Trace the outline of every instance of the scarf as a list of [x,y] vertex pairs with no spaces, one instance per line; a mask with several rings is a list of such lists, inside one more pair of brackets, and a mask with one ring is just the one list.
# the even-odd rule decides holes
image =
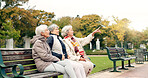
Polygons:
[[77,43],[76,39],[73,38],[75,37],[69,38],[71,37],[68,36],[64,37],[64,39],[68,39],[71,43],[73,46],[74,50],[77,55],[78,52],[81,56],[82,57],[84,58],[84,51],[80,51],[80,46],[78,42]]

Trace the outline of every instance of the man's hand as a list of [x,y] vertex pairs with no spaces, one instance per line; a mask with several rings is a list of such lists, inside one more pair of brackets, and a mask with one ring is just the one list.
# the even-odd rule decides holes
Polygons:
[[99,26],[99,28],[92,32],[92,36],[94,36],[94,34],[98,32],[101,33],[100,29],[99,31],[100,27]]

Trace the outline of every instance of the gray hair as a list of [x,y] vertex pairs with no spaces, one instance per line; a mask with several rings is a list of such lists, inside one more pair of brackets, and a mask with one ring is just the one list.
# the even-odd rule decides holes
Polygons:
[[68,35],[69,29],[73,27],[71,25],[67,25],[63,27],[61,31],[61,35],[64,37]]
[[37,35],[41,35],[41,31],[42,32],[46,31],[44,30],[47,29],[47,25],[39,25],[41,26],[37,26],[35,30],[35,34]]
[[55,28],[59,28],[58,25],[55,24],[51,24],[48,28],[48,29],[51,33]]

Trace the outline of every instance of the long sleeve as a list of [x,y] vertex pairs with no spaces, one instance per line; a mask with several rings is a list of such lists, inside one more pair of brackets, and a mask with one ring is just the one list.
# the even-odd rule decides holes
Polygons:
[[57,54],[59,53],[52,52],[52,55],[58,57],[61,61],[62,59],[62,54]]
[[[49,62],[54,61],[58,61],[61,60],[51,54],[50,48],[47,48],[50,50],[48,50],[43,46],[47,46],[48,45],[43,45],[42,42],[39,41],[34,44],[35,49],[34,49],[42,60],[47,61],[51,61]],[[48,53],[48,51],[49,51],[49,52]]]
[[82,38],[76,38],[76,40],[78,40],[82,46],[84,46],[89,43],[90,43],[90,40],[91,42],[94,37],[93,38],[92,33],[87,36],[88,37]]

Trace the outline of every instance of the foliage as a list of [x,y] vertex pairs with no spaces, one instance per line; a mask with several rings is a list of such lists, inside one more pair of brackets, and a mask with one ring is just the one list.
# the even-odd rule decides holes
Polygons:
[[6,47],[5,43],[6,45],[6,41],[4,39],[0,39],[0,48],[5,48]]
[[[31,37],[35,34],[34,31],[36,27],[37,26],[43,24],[50,25],[51,23],[51,19],[55,16],[54,13],[46,12],[41,10],[27,9],[22,8],[18,7],[25,3],[29,1],[27,0],[4,0],[2,1],[6,3],[5,4],[2,8],[1,10],[0,8],[0,27],[1,31],[4,31],[3,26],[4,28],[3,24],[7,23],[6,20],[11,20],[12,25],[13,25],[13,29],[16,30],[16,31],[11,30],[11,32],[9,29],[9,32],[14,33],[10,36],[9,37],[22,39],[23,36],[24,38],[24,36]],[[0,37],[4,39],[7,38],[8,38],[8,33],[6,34],[5,32],[5,35],[1,34],[0,33]],[[17,33],[15,32],[18,31],[19,31],[18,35],[12,35]],[[12,26],[10,27],[8,28],[12,28]],[[22,43],[24,42],[19,42]],[[22,37],[20,38],[18,37]]]
[[58,25],[60,30],[65,26],[71,24],[71,21],[74,19],[71,17],[65,16],[67,17],[62,17],[56,20],[52,20],[52,24],[53,23]]
[[130,55],[134,55],[134,50],[127,49],[126,52]]
[[0,38],[3,39],[8,39],[12,38],[16,39],[20,37],[20,31],[16,31],[14,28],[11,20],[6,20],[6,23],[2,23],[2,25],[0,31]]
[[[99,27],[101,26],[99,25],[105,25],[106,27],[106,28],[102,28],[100,29],[102,33],[97,33],[95,34],[95,38],[91,41],[93,45],[94,43],[95,45],[95,41],[96,41],[98,37],[101,42],[101,46],[103,46],[102,43],[104,37],[108,35],[109,32],[107,32],[108,30],[107,29],[109,23],[110,22],[104,19],[103,21],[102,17],[99,17],[101,16],[94,14],[90,14],[92,15],[84,15],[81,19],[80,17],[76,17],[72,22],[72,26],[73,26],[74,33],[76,37],[81,37],[79,38],[85,37],[91,33]],[[95,46],[94,44],[93,47]]]
[[145,39],[148,39],[148,27],[146,27],[143,31],[143,32]]
[[[116,22],[111,25],[110,26],[110,21],[107,20],[109,19],[104,19],[102,15],[102,17],[96,14],[86,15],[85,15],[81,17],[77,16],[78,17],[63,17],[56,20],[50,20],[55,17],[54,13],[47,12],[40,10],[29,9],[20,8],[20,6],[21,6],[29,1],[30,0],[3,0],[1,1],[5,3],[5,5],[0,7],[3,9],[0,9],[0,38],[2,39],[11,38],[9,37],[21,39],[25,36],[30,37],[31,37],[35,34],[34,31],[36,27],[42,24],[51,25],[49,24],[53,23],[57,24],[60,28],[60,30],[66,25],[72,24],[71,25],[73,26],[74,34],[77,37],[85,37],[95,30],[96,29],[101,25],[105,25],[106,27],[107,28],[102,28],[100,29],[102,33],[99,33],[95,34],[95,38],[92,40],[92,44],[95,44],[96,39],[99,38],[101,46],[101,47],[105,47],[105,40],[102,38],[106,38],[107,42],[107,46],[113,46],[118,42],[122,42],[120,43],[127,42],[127,43],[129,42],[134,44],[134,47],[138,48],[140,43],[146,43],[146,41],[144,41],[148,38],[148,34],[147,32],[148,28],[147,28],[141,32],[129,29],[128,27],[130,22],[127,18],[120,19],[117,17],[113,17],[113,22]],[[23,40],[20,40],[20,43],[24,44]],[[9,24],[8,20],[11,21],[11,25]],[[14,43],[19,44],[17,41]]]
[[[116,42],[116,40],[112,37],[107,37],[109,36],[105,37],[107,42],[107,46],[110,47],[114,47]],[[105,41],[101,42],[104,44],[105,44]]]
[[5,4],[3,7],[4,8],[12,7],[21,6],[25,3],[29,1],[30,0],[3,0],[1,1],[6,3]]
[[130,21],[129,20],[125,18],[120,20],[120,19],[117,18],[119,17],[113,17],[115,23],[114,23],[110,26],[111,30],[110,30],[112,33],[113,37],[117,42],[117,40],[121,41],[121,47],[123,47],[123,42],[125,39],[126,29],[127,31]]
[[51,18],[55,17],[54,16],[54,15],[53,13],[49,13],[44,11],[39,10],[35,10],[29,9],[31,10],[26,10],[22,8],[15,7],[13,8],[2,9],[0,10],[1,14],[0,17],[2,18],[0,18],[2,21],[1,20],[0,25],[3,21],[4,22],[5,19],[11,19],[13,23],[14,27],[16,30],[20,30],[21,32],[21,34],[19,34],[23,37],[24,36],[32,37],[34,34],[35,27],[41,24],[44,24],[49,25],[50,23]]
[[[81,18],[80,18],[80,24],[77,26],[77,28],[74,29],[75,32],[81,32],[83,34],[83,37],[84,37],[90,34],[90,33],[92,33],[94,30],[98,28],[98,25],[100,25],[100,22],[101,22],[101,17],[97,15],[94,14],[93,15],[86,15]],[[79,27],[79,28],[78,28]]]

